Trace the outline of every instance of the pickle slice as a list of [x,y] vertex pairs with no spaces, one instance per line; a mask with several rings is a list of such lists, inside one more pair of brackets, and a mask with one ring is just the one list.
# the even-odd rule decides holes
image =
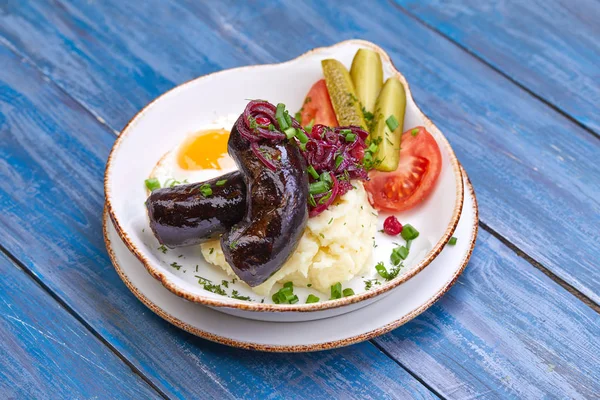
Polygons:
[[[375,108],[375,118],[371,136],[372,140],[379,142],[378,149],[374,157],[379,161],[376,165],[376,169],[382,171],[393,171],[397,169],[400,155],[401,136],[403,131],[403,127],[406,104],[406,96],[404,87],[400,81],[396,78],[389,78],[383,86],[377,100]],[[392,131],[389,126],[393,127],[397,125]]]
[[338,60],[332,59],[322,60],[322,67],[328,92],[340,126],[345,126],[354,125],[366,130],[367,126],[363,117],[361,105],[357,98],[353,83],[348,70]]
[[363,106],[365,111],[369,113],[374,113],[376,101],[383,84],[383,72],[381,59],[379,53],[368,49],[359,49],[355,55],[351,66],[350,73],[355,89],[357,97]]

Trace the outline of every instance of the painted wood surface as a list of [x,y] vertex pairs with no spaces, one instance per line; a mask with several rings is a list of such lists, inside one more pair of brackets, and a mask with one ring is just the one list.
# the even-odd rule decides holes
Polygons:
[[486,1],[394,0],[410,13],[503,72],[519,83],[600,135],[600,116],[597,110],[600,98],[600,3],[595,0],[542,0],[512,1],[500,0]]
[[475,251],[469,265],[455,286],[429,310],[408,324],[375,340],[389,353],[446,398],[525,399],[559,398],[580,399],[595,399],[600,392],[600,315],[583,304],[484,230],[480,232]]
[[82,325],[11,261],[0,253],[0,346],[0,397],[4,399],[48,399],[105,398],[108,392],[116,398],[138,398],[151,399],[160,398],[157,393]]
[[[44,76],[3,49],[0,73],[0,176],[0,241],[110,343],[169,396],[333,397],[337,395],[382,397],[431,396],[413,377],[369,343],[336,351],[306,355],[273,355],[243,352],[208,343],[172,328],[139,304],[119,281],[107,258],[100,234],[103,163],[114,138],[107,132],[118,130],[142,105],[175,84],[204,73],[233,66],[287,60],[309,48],[359,36],[383,45],[410,81],[417,101],[448,136],[474,181],[484,222],[596,300],[599,283],[595,263],[598,258],[598,187],[593,184],[599,168],[589,161],[600,152],[594,138],[440,37],[383,2],[371,4],[368,14],[352,4],[320,5],[316,3],[278,2],[263,7],[211,2],[212,8],[193,2],[94,3],[54,1],[52,5],[11,2],[0,6],[0,41],[32,61]],[[397,361],[443,397],[589,397],[598,391],[598,316],[490,235],[483,234],[467,274],[448,295],[420,318],[377,341]],[[564,266],[564,254],[576,255]],[[574,144],[561,146],[567,136]]]
[[343,349],[321,353],[288,355],[250,352],[233,349],[197,338],[170,325],[147,309],[127,289],[110,263],[102,238],[103,182],[104,163],[115,137],[106,127],[31,66],[18,58],[12,51],[0,45],[0,138],[0,244],[17,258],[98,333],[169,397],[205,398],[330,398],[341,392],[352,398],[431,398],[435,397],[403,368],[369,342]]
[[[463,51],[384,1],[370,2],[369,13],[364,13],[364,8],[351,2],[335,3],[282,1],[265,3],[262,7],[241,2],[173,2],[147,1],[142,5],[125,2],[88,2],[81,0],[66,0],[53,7],[43,3],[10,9],[1,17],[0,34],[54,81],[114,130],[118,131],[134,113],[165,90],[178,83],[218,69],[247,64],[283,61],[294,57],[311,48],[354,37],[360,37],[378,43],[390,53],[396,65],[408,78],[417,102],[447,136],[474,183],[480,201],[482,221],[528,255],[594,301],[600,304],[600,272],[598,268],[600,233],[595,227],[600,226],[600,163],[600,144],[596,138]],[[148,21],[152,21],[152,30],[147,29]]]

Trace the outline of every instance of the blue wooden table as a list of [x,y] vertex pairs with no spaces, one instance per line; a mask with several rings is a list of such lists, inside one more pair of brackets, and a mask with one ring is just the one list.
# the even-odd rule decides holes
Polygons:
[[[0,0],[0,399],[61,398],[376,398],[600,398],[600,22],[600,3],[596,0],[511,1],[507,0],[470,1],[410,0],[360,2],[282,1],[265,2],[172,0]],[[311,354],[272,354],[243,351],[202,340],[173,327],[144,307],[121,282],[108,258],[101,233],[104,165],[116,134],[139,109],[166,90],[196,76],[231,67],[288,60],[308,50],[351,38],[364,38],[382,46],[411,83],[416,100],[449,139],[474,184],[480,205],[481,227],[478,243],[468,268],[448,294],[418,318],[382,337],[346,348]]]

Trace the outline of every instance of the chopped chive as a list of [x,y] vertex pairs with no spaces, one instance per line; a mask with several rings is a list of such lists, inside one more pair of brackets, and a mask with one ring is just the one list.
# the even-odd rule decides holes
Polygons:
[[331,224],[332,223],[334,218],[333,217],[329,220],[328,224]]
[[419,235],[419,232],[412,225],[408,224],[407,224],[405,225],[404,225],[402,230],[401,235],[405,240],[412,240],[416,239]]
[[413,137],[417,137],[415,136],[419,133],[419,129],[417,128],[415,128],[411,130],[411,134]]
[[448,243],[450,245],[454,246],[457,242],[458,239],[455,237],[451,237]]
[[338,155],[335,159],[335,167],[338,168],[341,164],[343,162],[344,158],[342,155]]
[[354,295],[355,293],[352,288],[347,288],[343,290],[343,297],[346,297]]
[[285,128],[284,132],[287,138],[290,139],[291,139],[296,136],[297,132],[296,128],[291,127],[286,129]]
[[312,119],[309,124],[305,126],[305,130],[310,133],[312,132],[312,128],[314,124],[314,119]]
[[320,298],[312,294],[309,294],[307,298],[305,303],[308,304],[312,303],[316,303],[320,301]]
[[331,296],[330,300],[340,299],[342,296],[342,287],[340,282],[337,283],[331,286]]
[[350,133],[352,134],[349,134],[345,136],[345,140],[348,142],[353,142],[356,138],[356,134]]
[[222,186],[226,184],[227,180],[225,179],[221,180],[219,180],[216,182],[216,186]]
[[378,274],[385,279],[387,279],[389,275],[387,270],[384,265],[383,262],[378,262],[380,263],[376,264],[375,268]]
[[145,180],[145,186],[146,186],[148,190],[153,191],[157,189],[161,188],[161,186],[159,180],[156,178],[150,178]]
[[329,172],[323,172],[320,176],[320,181],[324,182],[329,186],[327,187],[331,187],[333,183],[333,181]]
[[297,137],[300,142],[300,143],[305,144],[309,141],[308,137],[303,131],[299,129],[297,133]]
[[327,201],[329,200],[332,195],[332,191],[329,191],[329,192],[319,199],[319,204],[323,204]]
[[312,196],[313,195],[324,193],[328,191],[329,189],[328,184],[322,181],[318,181],[318,182],[311,183],[309,186],[309,192]]
[[199,189],[201,193],[204,197],[207,197],[213,194],[212,189],[209,184],[202,184],[199,188]]
[[317,172],[313,166],[311,165],[309,165],[307,169],[307,171],[315,180],[320,178]]
[[398,128],[399,124],[397,120],[394,115],[390,115],[386,120],[386,124],[390,130],[392,132]]

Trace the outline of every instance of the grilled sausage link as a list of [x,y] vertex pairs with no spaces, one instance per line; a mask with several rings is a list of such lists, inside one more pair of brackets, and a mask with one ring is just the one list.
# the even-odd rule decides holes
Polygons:
[[260,153],[277,167],[273,171],[259,159],[251,148],[250,142],[239,134],[236,124],[231,132],[228,144],[229,155],[235,160],[242,175],[246,188],[245,214],[241,222],[235,225],[221,237],[221,244],[226,260],[241,280],[254,287],[262,283],[280,269],[296,248],[305,228],[308,217],[307,199],[308,195],[308,179],[305,160],[296,145],[286,140],[274,143],[268,142],[258,145]]
[[[160,243],[172,248],[198,244],[208,240],[216,238],[244,218],[246,207],[246,187],[240,173],[236,171],[205,182],[177,186],[170,188],[164,188],[153,191],[146,201],[146,205],[151,228]],[[209,184],[212,193],[206,196],[202,194],[202,188]]]

